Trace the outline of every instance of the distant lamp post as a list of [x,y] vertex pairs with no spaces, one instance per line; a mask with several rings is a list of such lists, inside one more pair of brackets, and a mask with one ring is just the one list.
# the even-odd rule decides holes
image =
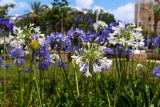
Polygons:
[[97,23],[100,13],[100,9],[97,9],[96,12],[96,21]]

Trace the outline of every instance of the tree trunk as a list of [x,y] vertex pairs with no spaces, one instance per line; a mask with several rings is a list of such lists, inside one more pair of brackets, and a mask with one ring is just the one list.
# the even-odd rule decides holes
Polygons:
[[155,15],[154,22],[154,31],[157,35],[157,32],[158,20]]

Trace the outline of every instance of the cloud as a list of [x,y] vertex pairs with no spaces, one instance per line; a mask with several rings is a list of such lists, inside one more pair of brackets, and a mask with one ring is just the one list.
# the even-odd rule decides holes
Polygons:
[[96,5],[94,7],[93,5],[93,10],[98,10],[96,9],[105,11],[107,10],[103,7]]
[[115,17],[116,20],[120,20],[126,22],[134,22],[134,3],[128,3],[124,5],[117,8],[118,9],[108,10],[108,12],[112,13]]
[[76,7],[81,8],[91,8],[94,2],[94,0],[76,0],[75,3],[76,3]]
[[104,10],[106,12],[112,13],[114,16],[116,20],[120,20],[126,22],[134,22],[134,3],[128,3],[118,7],[114,9],[107,9],[101,6],[94,4],[94,0],[77,0],[75,1],[76,5],[77,6],[73,6],[77,9],[80,10],[83,8],[88,8],[86,9],[92,8],[93,10],[100,9]]
[[29,11],[30,10],[30,6],[29,3],[28,3],[24,1],[25,2],[16,2],[15,6],[12,10],[11,8],[8,14],[11,15],[15,16],[16,15],[20,15],[24,14],[25,11]]
[[24,14],[24,12],[30,9],[30,7],[28,3],[24,1],[22,2],[23,1],[19,2],[16,2],[16,0],[1,0],[0,3],[1,7],[2,6],[6,4],[15,4],[15,6],[12,10],[12,8],[10,9],[8,14],[12,16],[15,16]]
[[0,3],[1,7],[2,6],[6,4],[15,4],[17,3],[13,0],[1,0]]

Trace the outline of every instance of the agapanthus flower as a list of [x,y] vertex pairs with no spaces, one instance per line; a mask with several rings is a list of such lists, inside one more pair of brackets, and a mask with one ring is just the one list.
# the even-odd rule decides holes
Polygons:
[[[112,61],[108,59],[105,57],[104,56],[104,48],[103,46],[99,46],[99,45],[95,43],[89,44],[91,43],[87,43],[85,47],[85,48],[82,49],[84,50],[79,53],[79,51],[76,51],[74,55],[72,56],[71,56],[74,63],[78,65],[79,65],[80,71],[81,72],[88,77],[92,75],[94,74],[92,73],[102,72],[107,71],[112,65]],[[93,71],[89,71],[92,70],[89,68],[93,68]]]
[[107,55],[109,55],[113,56],[114,54],[114,50],[110,48],[105,48],[104,51]]
[[0,59],[0,69],[2,66],[2,69],[5,65],[5,63],[3,59],[2,58],[1,56]]
[[26,73],[30,72],[30,69],[29,68],[25,68],[24,71]]
[[9,57],[10,55],[10,59],[11,57],[14,61],[14,64],[15,62],[18,66],[22,66],[25,62],[24,57],[24,52],[22,50],[18,49],[13,49],[10,53]]
[[56,65],[57,67],[61,67],[65,69],[66,69],[67,65],[67,64],[59,60],[57,64]]
[[83,37],[83,42],[92,42],[97,38],[97,34],[92,32],[88,32],[90,31],[86,32],[86,36]]
[[154,40],[154,45],[156,48],[160,47],[160,35],[158,35]]
[[[71,40],[71,45],[72,51],[74,49],[78,49],[82,46],[84,38],[86,35],[86,33],[82,30],[78,28],[74,29],[72,27],[72,29],[68,31],[67,36],[67,38]],[[75,48],[76,47],[78,48]]]
[[84,20],[88,23],[86,24],[90,24],[93,23],[93,19],[92,19],[88,16],[84,15]]
[[84,16],[75,17],[74,20],[77,24],[78,23],[86,22],[86,24],[91,24],[93,22],[93,18],[92,20],[89,16],[83,15]]
[[70,39],[58,32],[54,32],[50,34],[50,37],[49,35],[46,41],[46,44],[49,44],[51,47],[52,48],[56,50],[60,50],[58,51],[62,50],[69,51],[70,49],[71,42],[70,44]]
[[11,22],[9,19],[4,19],[0,18],[0,28],[3,29],[4,29],[10,32],[14,32],[13,31],[14,24],[12,23]]
[[45,46],[45,35],[43,34],[41,34],[40,29],[39,27],[34,28],[32,24],[31,23],[29,27],[27,26],[26,25],[23,29],[20,27],[14,27],[14,34],[17,36],[9,36],[10,40],[10,45],[15,48],[18,49],[23,49],[23,48],[25,45],[28,49],[27,45],[28,46],[34,50],[36,50],[40,47],[38,46]]
[[100,44],[100,45],[104,45],[107,41],[108,43],[109,32],[110,34],[111,30],[109,27],[104,27],[101,31],[97,32],[97,35],[96,42]]
[[75,17],[74,20],[74,22],[78,23],[82,22],[83,18],[82,20],[82,17]]
[[23,45],[25,44],[25,40],[23,39],[11,39],[10,42],[10,46],[17,49],[23,49]]
[[60,60],[60,56],[57,54],[51,54],[51,57],[52,59],[55,63],[59,61]]
[[[40,34],[40,31],[38,29],[35,33],[30,36],[30,39],[31,43],[30,43],[32,48],[33,47],[36,45],[38,46],[36,47],[41,46],[42,46],[42,47],[46,45],[45,42],[46,44],[46,39],[44,34]],[[38,43],[34,44],[33,45],[32,47],[32,44],[33,42],[37,41],[36,42]]]
[[87,77],[91,77],[92,76],[90,72],[89,71],[89,64],[84,62],[82,62],[79,64],[80,72],[82,72],[83,75]]
[[128,56],[133,54],[133,53],[131,49],[127,48],[126,47],[126,52],[125,50],[126,56]]
[[[96,72],[94,73],[99,72],[104,72],[110,69],[112,65],[112,60],[110,60],[105,57],[101,59],[100,59],[93,64],[93,72]],[[98,62],[98,63],[97,64],[97,62]]]
[[108,26],[111,30],[113,26],[118,26],[120,21],[115,21],[117,22],[111,22]]
[[124,48],[126,47],[119,45],[115,47],[114,50],[117,56],[123,55],[128,56],[132,54],[132,50],[128,48]]
[[37,34],[41,34],[40,29],[40,27],[38,26],[34,28],[34,32]]
[[105,22],[101,21],[97,21],[97,22],[93,24],[94,29],[97,33],[99,31],[97,30],[102,30],[104,28],[108,26]]
[[142,70],[144,67],[142,64],[137,64],[136,67],[136,71]]
[[156,77],[160,77],[160,66],[158,66],[154,68],[153,71],[153,75]]
[[86,35],[84,31],[78,28],[72,29],[74,28],[70,29],[67,33],[68,38],[71,39],[75,39],[80,38],[82,41],[85,35]]
[[6,69],[8,69],[12,67],[12,65],[10,64],[5,64]]
[[138,28],[137,29],[135,24],[126,24],[121,22],[120,21],[118,26],[113,26],[112,29],[113,33],[110,33],[109,36],[108,40],[110,41],[108,42],[114,46],[119,45],[121,45],[125,47],[132,47],[133,49],[142,48],[144,45],[144,39],[141,32],[142,31],[141,27]]
[[146,46],[150,47],[152,44],[152,43],[151,39],[146,39],[145,42],[145,46]]
[[14,26],[13,32],[14,31],[13,33],[17,36],[15,36],[9,35],[9,43],[11,47],[18,49],[23,49],[23,45],[25,44],[25,38],[24,40],[25,36],[25,35],[22,29]]
[[38,68],[42,70],[48,69],[50,65],[52,65],[54,63],[49,52],[46,48],[42,47],[38,47],[40,48],[38,50],[34,52],[34,56],[35,62],[39,63],[38,64]]
[[[114,47],[116,48],[104,48],[104,52],[108,55],[114,56],[115,54],[116,56],[125,55],[127,57],[132,54],[132,50],[128,48],[124,48],[125,47],[119,45],[119,46]],[[123,50],[125,49],[125,51]]]

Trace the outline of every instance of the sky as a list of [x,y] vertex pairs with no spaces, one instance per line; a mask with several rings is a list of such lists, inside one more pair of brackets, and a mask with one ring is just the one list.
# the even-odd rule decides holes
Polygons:
[[[103,9],[104,11],[112,13],[115,16],[116,20],[119,20],[127,22],[134,22],[134,0],[68,0],[69,4],[69,6],[79,9],[85,8],[92,9]],[[17,6],[13,9],[10,9],[9,14],[9,15],[16,16],[24,14],[26,12],[27,12],[31,11],[30,4],[35,1],[39,1],[43,4],[47,4],[45,5],[51,6],[51,2],[54,0],[0,0],[0,5],[2,5],[12,3],[16,5]]]

